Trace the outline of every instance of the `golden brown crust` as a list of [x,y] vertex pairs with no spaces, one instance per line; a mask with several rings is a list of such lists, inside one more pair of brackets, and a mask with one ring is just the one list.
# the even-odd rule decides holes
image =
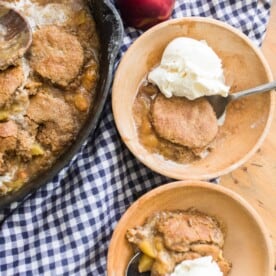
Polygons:
[[0,153],[2,154],[7,152],[12,151],[16,149],[17,142],[17,138],[13,136],[9,136],[11,137],[6,137],[4,138],[0,137]]
[[202,214],[198,214],[186,213],[180,212],[182,213],[172,213],[165,217],[160,219],[157,224],[157,229],[163,236],[164,242],[167,248],[174,251],[179,252],[184,252],[189,250],[191,244],[200,243],[208,244],[212,243],[217,245],[220,247],[224,244],[224,239],[223,234],[219,227],[218,223],[210,217]]
[[142,226],[140,226],[127,230],[126,236],[129,242],[135,245],[145,254],[151,256],[154,260],[151,269],[151,275],[160,276],[170,275],[176,265],[185,260],[190,260],[206,256],[212,256],[213,260],[216,261],[224,275],[226,276],[231,268],[231,264],[223,257],[224,233],[222,227],[217,219],[192,208],[187,210],[163,211],[157,212],[147,218],[146,223]]
[[9,122],[0,123],[0,137],[4,138],[11,137],[16,137],[18,128],[15,122],[11,121],[7,121]]
[[16,124],[12,121],[7,121],[9,122],[0,123],[0,154],[2,155],[9,151],[13,150],[16,148],[17,136],[18,128]]
[[[36,23],[32,46],[24,58],[20,61],[20,66],[13,66],[0,72],[0,176],[7,174],[7,181],[0,186],[0,195],[12,192],[31,179],[35,177],[41,172],[47,170],[68,147],[73,142],[87,117],[96,92],[95,87],[99,77],[99,41],[95,23],[89,9],[87,1],[79,0],[37,0],[34,6],[38,13],[43,9],[43,23]],[[60,6],[60,11],[57,11],[58,18],[54,15],[47,12],[57,8]],[[28,6],[21,11],[32,18],[35,14],[29,14]]]
[[28,118],[40,126],[37,136],[38,141],[44,145],[50,147],[54,151],[60,150],[69,143],[74,136],[76,127],[74,118],[72,113],[72,108],[64,101],[60,98],[53,96],[57,92],[45,87],[38,92],[31,100],[28,108],[27,113]]
[[0,107],[1,107],[7,103],[10,99],[16,90],[22,83],[24,79],[24,76],[23,71],[21,66],[15,66],[17,67],[12,67],[4,71],[0,71]]
[[183,97],[177,97],[167,98],[160,93],[159,92],[154,101],[152,107],[152,123],[158,135],[163,138],[171,142],[192,148],[202,148],[211,142],[215,137],[218,131],[217,119],[211,106],[206,99],[201,98],[193,101],[190,101]]
[[33,43],[30,52],[30,63],[32,68],[40,75],[45,78],[50,80],[58,85],[65,86],[75,79],[77,75],[78,75],[83,64],[84,58],[83,50],[81,45],[76,37],[55,26],[47,26],[35,32],[33,36]]

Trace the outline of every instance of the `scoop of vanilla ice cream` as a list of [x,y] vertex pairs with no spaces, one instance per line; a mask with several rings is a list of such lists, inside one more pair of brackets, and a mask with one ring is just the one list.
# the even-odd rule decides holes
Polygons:
[[213,260],[211,256],[205,256],[207,257],[203,257],[192,260],[187,260],[182,262],[176,266],[174,272],[169,276],[223,276],[223,274],[220,269],[217,263]]
[[167,97],[178,96],[182,97],[183,96],[191,100],[207,95],[212,95],[217,94],[227,97],[230,88],[225,84],[221,60],[213,50],[209,47],[205,41],[200,41],[186,37],[180,37],[171,41],[166,48],[163,53],[160,65],[151,71],[148,76],[148,81],[158,86],[161,92]]

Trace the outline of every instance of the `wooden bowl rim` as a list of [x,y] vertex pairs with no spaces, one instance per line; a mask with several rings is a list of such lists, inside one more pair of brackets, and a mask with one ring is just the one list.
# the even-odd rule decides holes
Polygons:
[[[235,34],[243,40],[256,54],[258,58],[263,65],[268,81],[273,81],[273,76],[267,61],[261,51],[247,36],[237,29],[227,23],[212,18],[200,17],[184,17],[182,18],[172,19],[158,24],[145,32],[131,45],[122,58],[116,71],[112,89],[112,109],[116,126],[121,137],[122,137],[124,126],[120,122],[120,114],[116,106],[116,92],[120,87],[118,80],[121,69],[127,62],[131,53],[135,48],[138,42],[147,38],[157,31],[168,26],[182,24],[192,22],[200,22],[215,25],[227,30]],[[264,130],[255,144],[246,154],[234,163],[223,169],[218,170],[215,172],[198,174],[200,173],[193,174],[189,173],[188,175],[180,169],[176,172],[172,172],[167,169],[161,169],[152,162],[148,161],[144,156],[139,154],[137,148],[127,141],[122,139],[124,143],[127,147],[137,159],[149,168],[154,171],[168,177],[179,180],[206,180],[215,178],[226,174],[238,168],[253,156],[261,146],[269,132],[273,118],[276,102],[275,96],[273,92],[268,92],[270,95],[270,104],[268,108],[269,109],[267,119],[265,123]]]
[[255,221],[264,239],[268,257],[267,261],[269,274],[263,276],[273,276],[274,270],[274,251],[271,238],[266,226],[260,215],[257,212],[243,197],[228,188],[224,187],[220,185],[211,183],[206,181],[190,180],[184,180],[180,181],[176,181],[165,184],[153,189],[142,196],[138,199],[128,208],[119,221],[116,226],[111,239],[108,250],[107,261],[107,275],[110,276],[117,275],[111,273],[114,272],[113,267],[111,267],[111,261],[112,257],[118,253],[116,246],[117,241],[119,240],[120,234],[125,224],[137,209],[147,201],[154,196],[156,197],[160,194],[165,193],[170,190],[179,189],[195,188],[200,189],[215,191],[225,195],[232,199],[235,202],[250,216],[253,221]]

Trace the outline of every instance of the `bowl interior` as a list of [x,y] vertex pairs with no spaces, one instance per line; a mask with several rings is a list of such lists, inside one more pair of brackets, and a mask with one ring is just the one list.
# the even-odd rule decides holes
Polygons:
[[215,142],[215,149],[205,158],[186,165],[166,161],[155,154],[151,154],[139,143],[132,113],[132,108],[139,85],[146,77],[149,71],[160,62],[162,53],[169,42],[176,37],[185,36],[200,40],[205,40],[214,50],[222,60],[226,82],[231,88],[232,92],[243,90],[272,80],[270,71],[260,51],[241,33],[228,25],[212,19],[198,18],[184,18],[165,22],[151,29],[138,38],[129,49],[123,58],[116,73],[113,87],[112,98],[113,110],[116,124],[123,140],[137,158],[153,170],[176,179],[209,179],[229,172],[244,162],[258,149],[266,134],[272,117],[273,95],[269,93],[251,96],[237,101],[228,107],[225,123],[220,129]]
[[267,275],[272,276],[273,270],[273,253],[270,240],[263,223],[253,208],[239,196],[223,187],[208,183],[198,181],[188,182],[182,181],[165,185],[153,190],[142,197],[131,206],[122,217],[113,234],[108,253],[108,276],[123,276],[128,262],[133,255],[133,251],[125,237],[127,229],[138,225],[142,225],[147,217],[155,211],[160,210],[165,210],[186,209],[193,207],[201,211],[214,216],[222,222],[226,228],[226,236],[224,248],[224,254],[227,259],[232,262],[233,266],[229,276],[249,275],[254,276]]

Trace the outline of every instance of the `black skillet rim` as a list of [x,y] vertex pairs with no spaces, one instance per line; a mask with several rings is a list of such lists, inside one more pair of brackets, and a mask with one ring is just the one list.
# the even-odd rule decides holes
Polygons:
[[89,113],[88,118],[72,144],[61,156],[54,164],[51,168],[41,173],[32,180],[28,182],[20,189],[12,193],[0,197],[0,210],[8,207],[12,203],[16,202],[20,203],[29,195],[30,195],[47,183],[65,167],[71,161],[74,156],[80,149],[82,145],[89,135],[93,135],[98,124],[110,89],[113,78],[113,69],[116,57],[119,51],[123,38],[123,25],[119,14],[113,4],[112,4],[107,0],[90,0],[89,3],[91,12],[94,17],[99,35],[101,45],[100,68],[100,79],[96,88],[96,97],[95,101],[97,104],[92,107]]

